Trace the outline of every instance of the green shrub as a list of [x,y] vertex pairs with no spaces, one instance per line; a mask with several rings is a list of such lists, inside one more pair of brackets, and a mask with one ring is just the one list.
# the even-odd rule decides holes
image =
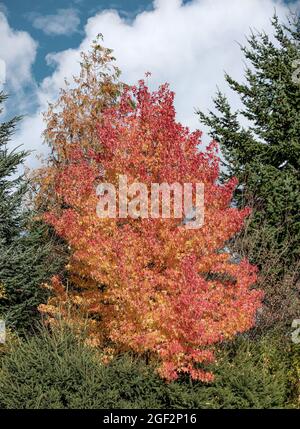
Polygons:
[[151,408],[159,404],[159,390],[163,384],[150,368],[146,367],[141,361],[137,361],[127,355],[115,360],[108,366],[103,366],[100,362],[99,353],[84,344],[84,338],[76,339],[72,333],[66,329],[57,330],[50,334],[43,328],[38,336],[33,336],[25,341],[21,340],[10,347],[9,352],[2,356],[0,374],[0,408],[43,408]]
[[220,357],[218,364],[215,370],[216,376],[215,383],[206,390],[208,401],[213,408],[284,408],[288,392],[287,371],[287,361],[285,353],[285,349],[278,344],[278,340],[270,336],[260,339],[252,340],[245,338],[239,338],[234,343],[227,346]]
[[289,360],[291,364],[289,367],[288,376],[290,383],[290,406],[296,408],[300,408],[300,344],[292,344],[290,348],[289,356]]
[[135,408],[147,409],[152,408],[182,409],[199,408],[283,408],[287,402],[288,386],[288,373],[287,359],[280,345],[271,337],[256,341],[240,338],[234,343],[226,346],[220,354],[218,362],[213,369],[216,375],[215,382],[209,385],[192,382],[184,378],[176,382],[167,384],[157,376],[153,368],[140,359],[128,354],[117,357],[108,365],[101,364],[99,351],[90,348],[84,344],[84,338],[76,339],[68,329],[59,329],[50,334],[44,327],[39,334],[26,340],[13,341],[1,358],[0,377],[0,408],[83,408],[87,409],[104,408],[116,409]]

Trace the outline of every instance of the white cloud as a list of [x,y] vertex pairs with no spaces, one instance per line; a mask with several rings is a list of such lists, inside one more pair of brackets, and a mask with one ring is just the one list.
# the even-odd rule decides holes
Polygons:
[[86,28],[87,39],[91,40],[100,30],[104,35],[106,45],[113,48],[125,80],[134,82],[142,76],[148,70],[152,72],[152,79],[155,84],[168,81],[176,92],[176,105],[179,119],[194,128],[199,125],[198,119],[194,113],[194,107],[205,109],[211,106],[211,97],[215,92],[217,86],[224,88],[224,69],[240,80],[243,74],[243,64],[240,49],[236,41],[244,42],[250,27],[264,29],[268,32],[271,28],[270,21],[275,4],[278,12],[282,17],[287,10],[283,2],[271,0],[226,0],[195,0],[183,6],[180,0],[155,0],[155,11],[141,13],[131,25],[121,19],[115,11],[107,11],[89,19]]
[[[52,100],[56,98],[60,87],[64,85],[64,78],[77,74],[79,67],[79,51],[88,49],[92,41],[99,32],[103,33],[106,46],[113,49],[119,66],[123,72],[122,79],[127,82],[134,83],[148,71],[153,72],[149,83],[153,88],[167,80],[176,94],[175,103],[179,121],[193,128],[202,128],[195,113],[195,108],[207,109],[212,107],[212,98],[218,85],[221,90],[227,92],[232,106],[238,106],[238,100],[234,94],[228,93],[224,78],[224,70],[240,81],[243,77],[244,67],[242,55],[237,42],[245,43],[245,35],[249,34],[249,27],[260,30],[271,31],[270,21],[276,7],[278,15],[284,19],[288,13],[288,9],[282,0],[205,0],[193,0],[183,6],[181,0],[155,0],[154,10],[140,13],[131,23],[122,19],[116,11],[106,10],[90,18],[85,27],[85,35],[78,49],[70,49],[62,52],[49,54],[46,59],[55,67],[54,72],[43,81],[39,88],[40,111],[46,108],[46,100]],[[38,112],[24,123],[19,138],[24,141],[27,147],[39,151],[40,140],[32,137],[32,133],[39,129],[40,113]]]
[[0,12],[3,12],[7,17],[8,13],[8,9],[7,6],[3,3],[1,1],[0,6]]
[[27,162],[26,165],[33,169],[39,167],[41,163],[41,159],[45,158],[47,154],[47,146],[42,143],[42,134],[44,130],[44,124],[42,116],[42,113],[39,112],[31,116],[24,117],[19,123],[17,132],[12,140],[13,147],[19,147],[23,150],[30,151],[31,153],[30,158],[29,156],[30,163]]
[[78,11],[72,8],[66,9],[58,9],[56,14],[42,15],[38,15],[32,14],[31,17],[33,22],[33,26],[38,29],[43,31],[46,35],[71,35],[77,31],[80,23],[80,19],[78,15]]
[[3,79],[3,71],[6,70],[6,85],[16,93],[21,90],[24,86],[32,83],[31,67],[34,62],[36,56],[37,44],[27,32],[13,30],[9,25],[6,17],[3,12],[0,11],[0,59],[2,63],[1,69]]
[[2,88],[5,83],[6,79],[6,65],[5,61],[0,58],[0,89]]

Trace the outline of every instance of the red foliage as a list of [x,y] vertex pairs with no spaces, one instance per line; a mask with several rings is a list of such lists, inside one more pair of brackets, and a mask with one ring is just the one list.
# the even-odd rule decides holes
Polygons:
[[[99,148],[83,152],[79,146],[73,148],[68,165],[57,171],[56,193],[63,204],[62,208],[47,214],[45,218],[68,243],[72,254],[68,267],[72,286],[67,295],[76,308],[89,316],[91,342],[97,345],[111,340],[116,350],[133,350],[141,354],[146,353],[159,363],[158,371],[167,380],[177,379],[179,373],[188,373],[194,379],[210,381],[214,376],[203,367],[214,360],[213,346],[251,328],[254,323],[256,311],[261,304],[262,292],[250,288],[256,282],[256,269],[246,261],[232,263],[224,248],[227,241],[240,230],[249,211],[229,207],[236,181],[222,185],[217,182],[219,174],[219,163],[214,142],[202,153],[199,149],[201,132],[191,132],[175,120],[174,95],[165,84],[152,94],[141,80],[138,87],[129,88],[122,96],[120,105],[105,111],[98,126],[99,136]],[[177,219],[128,218],[124,219],[100,219],[96,213],[97,202],[96,187],[102,181],[114,184],[118,188],[119,174],[127,175],[128,183],[143,182],[150,188],[151,183],[205,183],[205,222],[201,229],[188,229]],[[66,302],[66,292],[58,287],[56,277],[55,282],[56,295],[41,310],[52,314]]]

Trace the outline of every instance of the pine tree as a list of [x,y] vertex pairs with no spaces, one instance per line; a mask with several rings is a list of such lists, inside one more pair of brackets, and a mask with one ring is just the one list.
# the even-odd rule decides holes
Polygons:
[[[24,195],[25,187],[21,177],[12,178],[16,173],[18,168],[25,158],[26,152],[16,151],[9,152],[7,145],[19,119],[16,117],[7,122],[0,124],[0,241],[1,245],[9,245],[15,237],[19,230],[21,219],[20,208],[23,195]],[[0,95],[0,106],[1,106],[7,97],[1,92]],[[1,114],[3,109],[0,108],[0,112]]]
[[236,200],[239,206],[251,205],[254,209],[253,219],[249,229],[261,231],[253,262],[261,266],[261,245],[274,249],[279,257],[278,272],[282,272],[284,265],[288,270],[291,263],[299,260],[300,250],[300,84],[296,67],[300,58],[299,46],[300,36],[300,16],[292,15],[287,25],[281,24],[276,14],[272,20],[275,39],[264,33],[252,33],[248,39],[248,46],[241,48],[248,63],[245,73],[245,83],[239,83],[226,73],[226,80],[232,90],[239,95],[243,106],[240,110],[233,112],[227,99],[219,90],[214,101],[216,112],[203,113],[198,111],[201,122],[210,127],[210,135],[220,143],[224,157],[223,179],[234,176],[238,177],[240,185],[236,194]]
[[[0,125],[0,317],[5,319],[9,325],[21,330],[27,330],[34,322],[34,317],[39,315],[36,308],[45,298],[45,292],[39,285],[60,268],[62,258],[54,254],[56,239],[51,237],[49,228],[39,222],[32,220],[34,213],[30,212],[24,208],[24,200],[29,186],[24,177],[17,172],[22,166],[27,154],[25,151],[9,150],[8,145],[17,124],[20,118],[16,117]],[[6,95],[0,93],[0,107],[6,99]],[[4,110],[0,108],[0,113]]]

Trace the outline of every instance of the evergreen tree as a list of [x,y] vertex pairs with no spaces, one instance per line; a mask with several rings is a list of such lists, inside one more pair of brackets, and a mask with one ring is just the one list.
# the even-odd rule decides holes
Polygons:
[[[9,150],[8,144],[20,118],[16,117],[11,120],[0,124],[0,317],[5,319],[10,326],[22,330],[26,330],[32,326],[35,318],[38,314],[37,307],[45,298],[45,292],[40,286],[55,272],[60,269],[63,258],[55,254],[56,247],[56,238],[52,236],[49,228],[39,222],[33,220],[35,214],[24,209],[24,199],[28,190],[28,184],[22,175],[18,175],[18,170],[22,165],[27,154],[23,151]],[[1,107],[6,98],[5,94],[0,93],[0,114],[2,111]]]
[[[0,241],[1,245],[9,246],[18,233],[20,227],[21,219],[20,207],[25,190],[25,185],[21,177],[13,179],[12,177],[16,174],[18,168],[22,163],[26,155],[25,152],[15,151],[9,152],[7,145],[19,119],[20,118],[16,117],[7,122],[0,124]],[[1,91],[0,96],[0,113],[2,113],[1,105],[5,101],[6,97]]]
[[232,90],[239,95],[243,107],[237,111],[232,111],[228,100],[219,90],[214,101],[216,112],[203,113],[198,111],[201,122],[210,127],[211,136],[219,142],[224,156],[224,164],[223,179],[234,176],[238,177],[240,185],[236,193],[236,200],[239,206],[250,205],[255,209],[249,231],[261,230],[260,237],[256,244],[257,252],[253,256],[253,262],[262,265],[260,247],[263,245],[276,251],[279,258],[277,266],[278,273],[288,269],[291,263],[299,261],[300,247],[300,84],[296,67],[300,58],[299,46],[300,36],[300,19],[298,15],[292,15],[287,25],[281,24],[276,14],[272,20],[275,39],[264,33],[252,33],[248,39],[248,46],[241,48],[248,63],[245,73],[245,83],[240,83],[226,74],[226,80]]

